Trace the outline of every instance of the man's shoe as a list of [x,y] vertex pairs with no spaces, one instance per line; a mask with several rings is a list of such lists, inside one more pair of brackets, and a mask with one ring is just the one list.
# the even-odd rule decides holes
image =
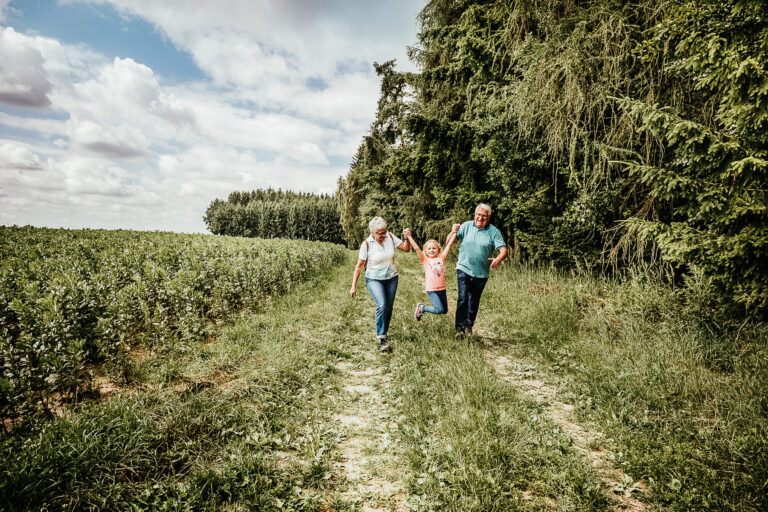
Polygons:
[[425,307],[423,303],[419,302],[416,306],[416,308],[414,312],[414,318],[417,322],[420,321],[423,313],[424,307]]
[[391,351],[391,349],[386,339],[381,339],[380,346],[380,351],[383,352],[387,352]]

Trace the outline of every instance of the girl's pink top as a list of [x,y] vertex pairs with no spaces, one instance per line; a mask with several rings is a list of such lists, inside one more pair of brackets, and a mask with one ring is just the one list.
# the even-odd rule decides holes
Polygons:
[[422,264],[425,270],[425,291],[437,291],[446,290],[446,286],[445,265],[446,257],[442,254],[436,257],[430,258],[425,256],[424,262]]

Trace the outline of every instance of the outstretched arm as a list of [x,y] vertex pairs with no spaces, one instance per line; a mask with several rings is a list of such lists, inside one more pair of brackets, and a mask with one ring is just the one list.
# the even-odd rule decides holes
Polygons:
[[455,224],[454,225],[446,240],[446,245],[442,253],[442,254],[446,258],[450,251],[452,246],[457,238],[457,233],[460,226],[461,225]]

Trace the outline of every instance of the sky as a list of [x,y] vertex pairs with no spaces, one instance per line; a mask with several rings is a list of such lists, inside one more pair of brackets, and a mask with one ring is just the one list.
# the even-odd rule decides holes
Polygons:
[[335,193],[338,176],[345,175],[358,145],[374,120],[380,85],[372,63],[396,59],[399,70],[416,71],[406,57],[407,47],[416,44],[417,15],[425,0],[0,0],[0,225],[208,232],[202,219],[207,207],[216,198],[226,199],[229,192],[269,187],[316,193]]

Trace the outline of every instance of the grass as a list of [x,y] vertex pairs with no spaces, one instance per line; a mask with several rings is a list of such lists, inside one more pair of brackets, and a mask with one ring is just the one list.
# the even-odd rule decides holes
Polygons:
[[[439,317],[425,315],[420,325],[399,321],[401,341],[391,363],[394,384],[389,397],[399,410],[398,432],[406,453],[410,475],[408,479],[412,507],[418,510],[492,511],[497,510],[602,510],[609,506],[605,487],[597,478],[585,458],[576,452],[569,437],[563,433],[542,406],[499,378],[485,362],[476,340],[469,342],[453,337],[453,315]],[[413,286],[401,293],[404,300],[414,305],[420,295]],[[416,280],[419,271],[405,268],[406,279]],[[455,289],[449,289],[449,297],[455,297]]]
[[[559,387],[560,399],[574,404],[577,418],[608,435],[604,440],[631,481],[642,479],[652,490],[648,498],[656,509],[760,510],[765,507],[767,472],[766,378],[768,371],[764,325],[743,326],[737,340],[682,308],[672,291],[645,278],[620,282],[570,277],[544,270],[508,268],[493,274],[483,298],[476,337],[469,342],[453,338],[452,316],[426,315],[418,325],[412,318],[413,305],[423,300],[422,271],[413,255],[397,255],[401,278],[390,335],[395,352],[380,355],[374,337],[373,302],[361,283],[356,301],[346,296],[355,256],[350,251],[345,266],[327,270],[320,278],[296,286],[289,295],[271,300],[261,313],[244,315],[220,330],[211,342],[180,342],[168,347],[149,345],[136,366],[135,384],[106,399],[69,409],[62,418],[35,422],[0,438],[0,510],[360,510],[370,506],[391,509],[476,511],[529,510],[608,510],[615,505],[609,489],[544,405],[504,380],[485,362],[490,350],[507,354],[520,367],[536,367],[537,377]],[[341,452],[348,435],[359,436],[361,477],[391,483],[389,495],[355,481],[344,469]],[[340,426],[339,414],[369,421],[355,430]],[[351,383],[375,386],[375,392],[365,396],[348,392]],[[449,299],[456,298],[455,281],[449,279]]]
[[308,292],[323,294],[334,271],[329,271],[321,278],[299,286],[292,296],[274,300],[263,314],[247,315],[220,332],[214,344],[183,343],[145,357],[138,370],[142,382],[102,402],[88,404],[55,421],[43,421],[0,439],[0,508],[7,510],[124,510],[128,509],[195,510],[316,510],[334,484],[330,478],[338,433],[331,419],[327,391],[334,388],[337,377],[334,365],[340,351],[331,338],[319,339],[296,328],[308,303],[317,299]]
[[768,326],[756,324],[724,329],[695,310],[657,279],[639,274],[620,281],[567,276],[551,270],[509,268],[490,282],[483,300],[497,304],[482,320],[497,339],[504,340],[510,352],[522,351],[561,380],[564,398],[576,404],[581,420],[594,423],[611,438],[621,466],[633,477],[643,479],[650,486],[653,501],[660,507],[676,510],[759,510],[768,505],[768,413]]

